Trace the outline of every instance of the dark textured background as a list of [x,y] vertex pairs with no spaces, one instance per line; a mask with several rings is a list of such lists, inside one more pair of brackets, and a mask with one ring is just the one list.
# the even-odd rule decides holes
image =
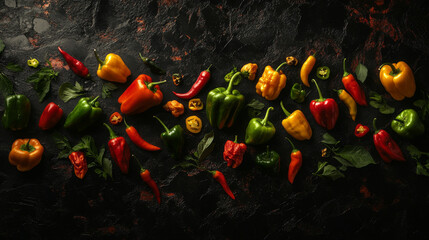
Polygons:
[[[111,0],[107,1],[5,0],[0,3],[0,37],[8,45],[0,57],[1,64],[15,62],[24,65],[29,56],[51,61],[60,74],[57,82],[53,82],[47,99],[40,104],[35,92],[25,79],[35,71],[26,67],[22,73],[8,75],[14,80],[16,91],[28,96],[32,102],[32,115],[28,129],[13,132],[0,127],[0,239],[47,239],[157,239],[166,237],[200,239],[237,239],[241,238],[292,239],[314,238],[339,239],[389,238],[396,239],[425,239],[428,235],[429,193],[428,178],[415,175],[415,162],[405,150],[409,142],[403,140],[388,127],[391,119],[403,109],[411,107],[413,101],[422,96],[420,89],[429,90],[425,68],[429,65],[429,9],[426,1],[332,1],[201,1],[141,1]],[[104,112],[102,121],[106,122],[111,113],[120,109],[116,99],[139,74],[145,73],[157,80],[167,79],[168,83],[161,86],[165,102],[175,98],[171,91],[186,92],[203,69],[212,64],[212,78],[198,96],[205,102],[206,94],[213,88],[226,85],[222,77],[234,66],[240,67],[249,61],[259,64],[257,79],[253,82],[244,79],[237,89],[245,95],[247,103],[254,98],[276,108],[270,117],[278,132],[269,144],[282,156],[280,175],[270,175],[256,168],[252,159],[266,147],[250,148],[242,165],[236,169],[228,168],[222,157],[223,144],[237,133],[241,142],[249,119],[244,111],[233,129],[215,130],[216,148],[204,163],[206,167],[223,171],[236,198],[234,202],[206,172],[170,170],[175,163],[164,150],[155,154],[140,150],[129,141],[131,149],[151,172],[162,193],[162,204],[157,204],[148,186],[139,179],[137,165],[132,161],[129,175],[122,175],[114,163],[113,180],[103,181],[91,169],[83,180],[76,179],[69,159],[55,159],[57,151],[49,133],[37,128],[39,116],[48,102],[55,101],[68,114],[76,104],[77,98],[65,104],[57,97],[60,83],[78,81],[90,90],[88,95],[96,96],[101,93],[102,80],[86,81],[73,74],[57,50],[57,45],[83,62],[95,77],[97,64],[92,52],[95,47],[102,57],[112,52],[120,55],[132,72],[128,82],[115,91],[112,98],[99,100]],[[332,72],[329,81],[318,81],[324,95],[338,99],[331,88],[342,88],[342,58],[347,57],[350,72],[361,62],[369,68],[368,78],[363,86],[367,94],[371,89],[385,95],[396,111],[393,115],[382,115],[370,107],[359,107],[356,121],[370,126],[374,116],[378,118],[378,125],[387,129],[402,147],[408,162],[385,164],[378,156],[370,136],[361,140],[356,139],[352,133],[356,123],[351,120],[344,104],[339,102],[340,114],[336,127],[330,133],[344,143],[364,145],[369,149],[377,164],[360,169],[347,169],[346,178],[335,181],[312,176],[320,159],[321,137],[326,131],[316,124],[308,109],[309,102],[318,96],[313,86],[304,104],[295,104],[287,95],[293,83],[300,82],[299,71],[302,62],[314,51],[318,51],[316,66],[328,65]],[[311,141],[293,142],[304,153],[303,165],[293,186],[286,179],[291,148],[284,138],[287,134],[281,125],[284,115],[278,106],[281,99],[289,110],[302,109],[314,130]],[[396,102],[385,91],[379,81],[377,68],[383,61],[395,62],[405,60],[414,71],[418,88],[415,98]],[[269,102],[255,93],[254,86],[266,65],[277,66],[290,54],[301,60],[299,66],[282,68],[288,78],[286,87],[277,100]],[[13,139],[26,137],[38,138],[46,148],[42,162],[30,172],[21,173],[8,163],[7,158]],[[177,124],[184,126],[184,119],[195,112],[188,111],[176,120],[159,106],[139,115],[127,117],[127,121],[136,127],[147,141],[162,146],[159,135],[163,130],[151,116],[156,114],[170,126]],[[186,152],[193,150],[204,134],[212,131],[204,111],[196,113],[203,120],[204,128],[200,134],[186,133]],[[138,57],[138,52],[155,59],[168,73],[165,77],[151,74]],[[107,147],[108,133],[101,122],[87,133],[94,136],[97,144]],[[177,72],[185,75],[183,84],[177,87],[172,84],[170,75]],[[58,131],[67,136],[74,145],[81,136],[58,127]],[[421,149],[427,149],[427,136],[411,142]],[[124,125],[113,128],[115,132],[125,136]]]

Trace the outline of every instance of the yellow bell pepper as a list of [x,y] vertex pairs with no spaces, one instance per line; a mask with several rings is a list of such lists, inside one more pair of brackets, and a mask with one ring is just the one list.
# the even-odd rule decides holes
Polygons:
[[416,86],[414,77],[413,72],[409,66],[409,65],[402,61],[395,63],[386,63],[380,66],[379,71],[380,69],[380,75],[379,73],[380,80],[386,91],[389,92],[392,97],[393,98],[398,101],[402,100],[406,97],[410,98],[413,97],[416,89]]
[[287,118],[282,121],[282,125],[287,132],[293,137],[297,140],[309,140],[312,136],[312,130],[305,116],[301,110],[295,110],[292,114],[287,111],[281,101],[280,103],[281,107],[285,114],[286,114]]
[[9,163],[17,167],[17,170],[22,172],[30,170],[39,164],[42,158],[43,153],[44,149],[40,142],[36,139],[16,139],[12,145],[11,150],[9,154]]
[[286,80],[287,80],[286,76],[280,69],[283,65],[288,64],[285,62],[278,66],[276,70],[275,70],[270,66],[266,66],[263,73],[262,77],[261,77],[256,85],[256,93],[260,95],[268,100],[275,100],[279,95],[282,90],[286,85]]
[[113,53],[108,54],[105,59],[105,61],[102,61],[99,57],[96,51],[96,49],[94,49],[94,53],[96,58],[99,63],[98,69],[97,72],[97,76],[101,78],[102,79],[113,82],[125,83],[127,81],[127,77],[131,75],[131,71],[129,69],[125,64],[119,55],[117,55]]
[[336,91],[340,100],[346,105],[349,110],[349,114],[354,122],[357,114],[357,105],[355,101],[350,94],[345,91],[344,89],[339,89],[341,90],[333,90]]
[[248,63],[241,68],[241,72],[243,73],[247,73],[248,75],[247,77],[248,79],[253,81],[255,79],[257,70],[258,69],[258,65],[254,63]]

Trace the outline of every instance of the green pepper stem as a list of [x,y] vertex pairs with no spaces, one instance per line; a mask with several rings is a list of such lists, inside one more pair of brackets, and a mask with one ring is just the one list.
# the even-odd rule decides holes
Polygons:
[[287,111],[284,106],[282,101],[280,101],[280,105],[283,111],[288,118],[291,114],[290,113],[290,112]]
[[156,119],[157,119],[164,128],[167,133],[171,132],[170,131],[167,127],[158,117],[154,116],[152,116]]
[[226,90],[226,92],[230,94],[232,90],[233,84],[234,79],[242,73],[240,72],[238,72],[234,74],[230,80],[230,81]]
[[130,127],[127,123],[124,117],[123,120],[126,127],[126,129],[130,128]]
[[133,153],[132,156],[136,161],[138,164],[140,168],[140,171],[143,172],[146,170],[142,165],[140,161],[138,159]]
[[235,135],[235,138],[234,143],[237,143],[238,139],[237,140],[237,135]]
[[100,59],[98,54],[95,48],[94,50],[94,54],[99,64],[102,66],[106,63]]
[[292,141],[287,137],[284,138],[287,139],[291,145],[292,147],[292,151],[293,151],[297,150],[294,145]]
[[31,152],[35,150],[35,148],[31,145],[29,144],[31,140],[30,138],[25,144],[21,145],[20,150],[27,151],[27,152]]
[[315,51],[311,56],[315,57],[318,51]]
[[377,130],[376,123],[376,118],[374,118],[373,121],[373,125],[374,131],[376,131],[377,133],[378,128]]
[[322,100],[323,98],[322,94],[318,85],[315,79],[312,79],[312,81],[316,86],[319,96],[319,99]]
[[287,62],[284,62],[278,66],[275,71],[278,72],[283,65],[287,64]]
[[340,90],[335,89],[331,89],[339,95],[342,93],[343,89],[338,89]]
[[347,72],[345,64],[346,60],[346,58],[344,58],[343,61],[343,72],[344,70],[343,77],[349,76],[347,75],[351,74]]
[[155,85],[157,85],[165,83],[167,80],[162,80],[164,81],[152,82],[151,82],[147,84],[147,88],[152,91],[154,90]]
[[210,69],[212,65],[211,63],[209,66],[205,71],[210,73]]
[[89,102],[89,105],[93,106],[99,97],[98,95],[97,97],[96,97],[92,100]]
[[401,74],[401,70],[399,68],[395,68],[395,66],[391,63],[384,63],[377,69],[380,70],[381,70],[382,67],[386,65],[390,66],[392,70],[389,74],[392,76],[395,76],[399,74],[400,72]]
[[264,118],[261,122],[262,125],[266,125],[266,123],[267,123],[270,110],[271,110],[275,109],[273,107],[269,107],[266,112],[266,114]]
[[117,137],[117,136],[113,130],[112,130],[110,126],[109,126],[105,123],[103,123],[106,128],[108,129],[110,137],[110,139],[113,139]]

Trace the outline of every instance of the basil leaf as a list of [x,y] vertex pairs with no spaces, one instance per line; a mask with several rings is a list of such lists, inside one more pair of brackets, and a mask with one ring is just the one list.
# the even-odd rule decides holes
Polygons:
[[345,177],[343,173],[338,170],[335,166],[331,165],[326,165],[323,170],[323,173],[319,175],[322,176],[327,177],[333,180],[334,181],[340,178],[344,178]]
[[111,177],[112,179],[112,161],[107,158],[103,158],[102,168],[104,173]]
[[213,151],[214,147],[214,133],[212,130],[211,132],[206,134],[200,142],[197,147],[198,162],[200,162],[202,161]]
[[323,136],[323,140],[321,140],[321,143],[324,143],[330,145],[335,145],[339,143],[341,141],[337,141],[333,136],[328,133],[325,133]]
[[65,82],[60,86],[58,95],[62,101],[67,102],[70,100],[80,96],[84,94],[84,90],[82,86],[77,82],[76,81],[74,86],[70,83],[69,82]]
[[3,52],[3,51],[5,47],[5,46],[4,42],[0,39],[0,53]]
[[252,99],[250,103],[246,105],[248,109],[248,116],[251,118],[257,117],[262,111],[263,108],[264,110],[265,105],[261,102],[255,99]]
[[[347,145],[341,148],[341,149],[334,152],[335,156],[333,157],[335,158],[343,164],[343,165],[351,167],[360,168],[364,167],[370,164],[375,164],[375,162],[372,157],[370,153],[363,147],[361,146],[351,145]],[[338,156],[343,159],[339,159],[335,157]],[[344,159],[346,161],[341,161]]]
[[379,108],[379,112],[383,114],[391,114],[395,112],[395,108],[390,106],[386,104],[384,105]]
[[50,89],[50,86],[51,80],[55,80],[58,75],[58,72],[56,72],[51,68],[53,67],[43,67],[27,79],[28,82],[32,83],[33,88],[34,88],[39,96],[39,102],[42,102],[46,96]]
[[357,78],[357,79],[363,83],[364,83],[367,77],[368,71],[368,70],[363,64],[359,63],[356,68],[355,71]]
[[10,96],[8,95],[13,95],[14,93],[13,87],[13,83],[8,79],[6,75],[1,72],[0,73],[0,90],[4,96],[5,97]]
[[329,163],[325,161],[326,162],[318,162],[318,168],[316,172],[312,174],[314,175],[318,175],[319,172],[323,170],[323,168]]
[[103,99],[107,98],[111,96],[111,93],[112,91],[117,89],[118,88],[114,83],[108,82],[104,82],[102,86],[102,97]]
[[7,63],[9,64],[6,66],[6,70],[7,69],[13,72],[19,72],[23,71],[23,68],[20,66],[16,64],[11,63]]
[[373,100],[372,99],[369,103],[371,107],[372,106],[374,108],[378,109],[379,108],[383,105],[378,102]]

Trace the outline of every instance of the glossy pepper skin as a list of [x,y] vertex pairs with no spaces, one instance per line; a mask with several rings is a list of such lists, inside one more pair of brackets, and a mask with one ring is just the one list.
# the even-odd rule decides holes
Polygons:
[[40,163],[44,150],[44,149],[40,142],[36,139],[16,139],[12,145],[11,150],[9,154],[9,163],[17,167],[17,170],[22,172],[29,171]]
[[292,114],[287,111],[281,100],[280,104],[282,109],[286,116],[286,118],[282,121],[282,125],[287,132],[294,138],[301,141],[304,140],[309,140],[312,136],[312,130],[305,116],[301,110],[295,110]]
[[256,161],[255,163],[260,167],[264,169],[272,172],[275,173],[279,172],[280,168],[280,156],[276,151],[272,150],[271,151],[268,145],[267,146],[267,151],[261,153],[256,156]]
[[369,127],[361,124],[357,124],[355,128],[355,129],[354,133],[356,137],[361,138],[365,136],[369,131]]
[[116,112],[114,112],[114,114],[113,112],[109,118],[109,122],[113,125],[117,125],[122,122],[123,118],[120,113]]
[[310,87],[309,80],[309,75],[313,68],[316,62],[315,53],[314,54],[309,56],[305,62],[303,64],[300,71],[300,77],[302,82],[305,86]]
[[269,121],[268,120],[269,112],[274,109],[273,107],[269,107],[266,112],[264,119],[256,118],[251,119],[246,129],[245,139],[245,143],[247,144],[256,145],[263,144],[269,141],[275,134],[276,130],[273,124]]
[[45,108],[40,118],[39,123],[39,128],[43,130],[53,129],[52,128],[59,122],[62,117],[63,113],[63,111],[58,105],[53,102],[50,102]]
[[179,102],[175,100],[171,100],[173,101],[168,101],[163,107],[166,111],[171,112],[171,113],[174,117],[178,117],[184,113],[184,105]]
[[202,127],[202,123],[201,119],[197,116],[194,115],[192,116],[187,117],[185,121],[187,130],[191,132],[192,133],[199,133],[201,131]]
[[158,203],[159,205],[161,202],[161,197],[160,192],[158,186],[154,180],[152,179],[151,174],[149,170],[144,168],[138,159],[133,155],[132,155],[133,157],[137,162],[140,168],[140,176],[143,181],[152,189],[153,193],[155,196]]
[[258,65],[254,63],[248,63],[243,66],[240,71],[243,73],[246,73],[248,79],[252,81],[255,79],[257,70],[258,69]]
[[339,98],[347,107],[349,111],[349,114],[353,121],[355,121],[357,113],[357,106],[355,101],[350,94],[348,94],[345,90],[341,89],[337,90],[333,90],[337,92]]
[[64,51],[59,47],[58,48],[59,52],[61,53],[72,71],[77,75],[84,78],[90,78],[89,70],[87,68],[82,62],[74,58],[66,52]]
[[413,72],[407,63],[401,61],[397,63],[385,63],[379,67],[380,72],[379,75],[380,80],[386,91],[389,92],[392,97],[393,98],[398,101],[402,100],[406,97],[410,98],[414,96],[416,88],[415,80],[414,77]]
[[93,98],[89,97],[85,97],[80,99],[75,107],[72,111],[67,117],[65,121],[64,128],[70,128],[75,129],[78,131],[82,131],[86,129],[94,123],[100,118],[102,114],[102,110],[99,106],[98,100],[99,96]]
[[217,171],[209,171],[212,175],[213,178],[218,182],[219,182],[224,190],[228,195],[231,198],[235,200],[235,197],[226,181],[225,177],[222,172],[215,170]]
[[160,104],[163,99],[163,95],[158,85],[166,82],[166,80],[157,82],[153,82],[150,76],[142,74],[136,78],[122,94],[118,99],[118,101],[121,105],[121,112],[125,114],[136,114],[141,113],[151,108]]
[[108,143],[108,148],[109,146],[110,153],[113,159],[120,169],[123,174],[128,174],[130,155],[131,157],[129,146],[124,138],[121,136],[118,137],[109,126],[105,123],[103,123],[104,125],[108,130],[110,135],[110,139]]
[[268,100],[275,100],[279,95],[282,90],[286,85],[287,78],[286,75],[279,69],[284,65],[288,63],[284,62],[278,66],[275,70],[270,66],[266,66],[264,70],[263,74],[256,85],[256,93]]
[[290,94],[291,99],[298,103],[300,103],[304,102],[306,96],[306,92],[302,87],[302,85],[298,83],[296,83],[292,86]]
[[375,132],[373,135],[373,138],[374,144],[382,160],[388,163],[392,162],[392,160],[399,161],[405,161],[405,159],[403,155],[401,150],[398,145],[391,137],[387,132],[382,129],[381,130],[377,130],[375,123],[376,123],[376,118],[374,118],[373,123],[374,128]]
[[74,167],[74,172],[77,178],[78,177],[79,179],[83,179],[83,178],[87,172],[88,168],[87,165],[87,161],[85,156],[83,152],[79,151],[75,152],[72,152],[68,157]]
[[227,162],[227,166],[229,167],[236,168],[241,165],[245,153],[247,149],[247,146],[243,143],[238,143],[237,140],[237,136],[235,136],[235,141],[227,140],[224,146],[223,159]]
[[296,149],[294,145],[290,139],[286,138],[291,145],[292,147],[291,156],[290,154],[291,160],[289,165],[288,174],[288,179],[291,184],[293,184],[294,180],[302,165],[302,154],[300,150]]
[[342,82],[345,88],[350,94],[356,102],[358,104],[362,106],[366,106],[368,105],[366,99],[365,93],[356,80],[353,75],[353,74],[347,72],[346,69],[345,64],[346,58],[344,58],[343,62],[343,66],[344,74],[343,72]]
[[127,77],[131,75],[131,71],[129,69],[125,64],[120,56],[113,53],[108,54],[105,59],[105,61],[102,61],[99,57],[96,51],[96,49],[94,49],[94,54],[99,64],[97,72],[97,76],[101,78],[102,79],[113,82],[125,83],[127,81]]
[[143,150],[152,151],[157,151],[162,149],[152,144],[151,144],[144,140],[138,132],[136,128],[132,126],[129,126],[125,120],[124,118],[124,122],[126,126],[126,132],[129,137],[133,143]]
[[423,134],[424,134],[425,130],[425,126],[424,125],[420,119],[417,112],[413,109],[405,109],[391,121],[391,128],[399,135],[406,138],[411,139]]
[[27,60],[27,65],[30,67],[37,68],[39,65],[39,61],[35,58],[29,58],[31,59]]
[[177,93],[173,91],[173,95],[174,94],[178,97],[184,99],[190,99],[197,95],[207,83],[210,79],[211,74],[210,70],[211,64],[206,70],[202,71],[197,79],[189,91],[185,93]]
[[179,125],[175,125],[173,128],[169,129],[166,126],[158,117],[154,116],[153,117],[158,120],[165,130],[165,132],[161,133],[161,139],[167,148],[171,155],[175,158],[179,158],[182,154],[183,147],[184,143],[183,128]]
[[229,83],[228,88],[226,89],[222,87],[216,88],[209,92],[207,96],[206,105],[206,111],[207,117],[211,126],[221,129],[226,126],[227,127],[231,127],[233,124],[239,113],[244,106],[245,99],[243,95],[237,90],[232,90],[234,80],[232,79],[242,73],[239,72],[234,75]]
[[146,57],[143,57],[139,52],[139,55],[144,64],[149,67],[152,72],[158,74],[162,75],[166,73],[166,71],[158,66],[155,62],[150,59]]
[[330,130],[334,128],[339,114],[338,106],[334,99],[330,98],[323,98],[323,97],[319,88],[317,84],[316,80],[312,79],[312,82],[315,84],[319,94],[319,99],[312,100],[310,103],[310,110],[314,118],[319,125],[327,129],[328,130]]
[[18,94],[14,95],[10,95],[5,98],[5,109],[2,118],[2,122],[4,127],[10,129],[14,131],[20,130],[27,127],[30,118],[31,108],[31,104],[29,99],[25,95]]

